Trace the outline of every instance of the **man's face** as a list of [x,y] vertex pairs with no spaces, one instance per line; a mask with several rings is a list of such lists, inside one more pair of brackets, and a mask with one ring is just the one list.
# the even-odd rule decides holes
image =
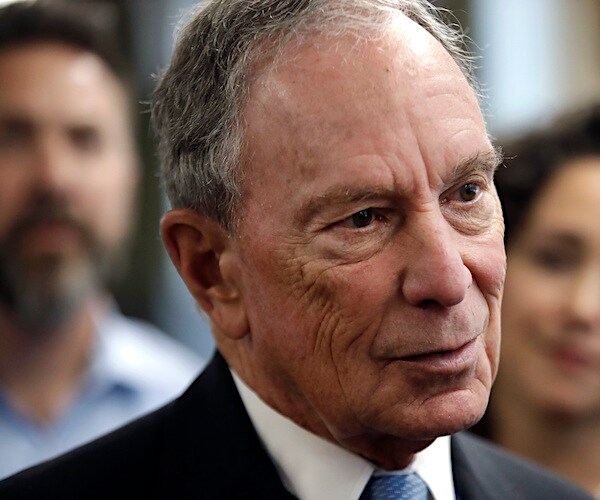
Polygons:
[[499,339],[499,309],[505,268],[502,215],[492,179],[496,161],[475,97],[457,66],[439,44],[412,21],[402,18],[385,39],[353,48],[354,40],[305,46],[286,55],[286,62],[260,76],[253,86],[246,110],[246,173],[242,217],[235,241],[250,328],[248,343],[249,358],[236,367],[267,403],[309,429],[390,467],[399,465],[384,458],[386,451],[399,458],[398,450],[419,450],[437,436],[455,432],[475,423],[483,414],[496,370]]
[[62,44],[47,42],[20,46],[0,51],[0,275],[3,301],[26,323],[40,323],[58,321],[96,285],[101,269],[122,242],[129,224],[136,178],[136,171],[126,94],[117,80],[97,57]]

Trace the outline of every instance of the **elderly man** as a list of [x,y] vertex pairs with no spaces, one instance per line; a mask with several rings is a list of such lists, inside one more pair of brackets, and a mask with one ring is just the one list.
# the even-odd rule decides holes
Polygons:
[[499,341],[499,310],[505,269],[502,216],[492,177],[500,158],[490,142],[456,37],[421,0],[217,0],[206,3],[182,32],[171,65],[162,78],[154,98],[154,120],[160,139],[166,185],[174,208],[162,220],[162,235],[170,256],[194,297],[208,314],[220,353],[184,396],[155,413],[76,453],[6,481],[0,489],[4,499],[44,493],[45,498],[107,498],[117,493],[138,498],[281,498],[324,499],[393,498],[477,499],[484,498],[588,498],[576,489],[463,434],[448,437],[473,425],[484,413],[496,371]]
[[129,232],[138,172],[127,77],[103,30],[77,11],[51,3],[16,3],[0,9],[0,450],[0,478],[85,442],[157,407],[178,395],[200,371],[200,360],[153,327],[121,316],[103,288],[110,274],[121,269],[117,265],[124,240]]

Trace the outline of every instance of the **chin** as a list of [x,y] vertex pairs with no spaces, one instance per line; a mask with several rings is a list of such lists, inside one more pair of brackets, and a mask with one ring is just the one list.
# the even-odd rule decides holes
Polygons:
[[552,395],[541,401],[538,405],[547,415],[560,420],[585,420],[592,419],[597,420],[600,416],[600,403],[596,401],[591,401],[585,396],[579,397],[572,395],[560,394],[562,395]]
[[488,397],[479,395],[466,390],[446,395],[440,395],[425,402],[420,410],[421,415],[417,417],[419,424],[414,430],[419,434],[414,438],[434,438],[446,435],[450,435],[468,429],[477,423],[482,417],[487,407]]

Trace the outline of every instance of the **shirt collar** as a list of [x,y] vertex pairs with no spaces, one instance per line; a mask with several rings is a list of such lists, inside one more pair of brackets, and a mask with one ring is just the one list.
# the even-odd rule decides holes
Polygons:
[[435,500],[455,500],[455,494],[452,470],[451,451],[451,440],[450,436],[443,436],[437,438],[432,444],[417,454],[413,464],[413,468],[426,483],[432,495]]
[[[232,374],[244,405],[257,432],[275,464],[286,488],[292,493],[303,500],[332,499],[358,500],[371,475],[377,469],[371,462],[302,428],[291,420],[275,411],[260,399],[232,370]],[[409,469],[416,471],[426,483],[435,500],[455,500],[450,453],[450,436],[435,439],[434,443],[418,454]]]
[[128,355],[132,355],[128,340],[129,335],[126,326],[122,324],[120,313],[115,303],[110,303],[109,307],[96,312],[93,317],[95,332],[94,344],[90,353],[91,358],[86,381],[90,390],[101,392],[119,389],[132,393],[141,392],[144,382],[139,373],[128,360]]

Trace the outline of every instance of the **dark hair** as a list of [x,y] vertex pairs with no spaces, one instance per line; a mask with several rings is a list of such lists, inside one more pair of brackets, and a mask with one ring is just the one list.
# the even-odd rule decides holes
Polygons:
[[507,167],[501,167],[496,174],[496,184],[503,207],[506,227],[505,238],[507,245],[525,222],[533,202],[555,173],[562,168],[570,161],[589,156],[600,156],[600,103],[559,116],[548,127],[533,131],[518,140],[503,145]]
[[76,4],[58,0],[38,0],[34,2],[16,2],[0,8],[0,51],[17,46],[37,42],[50,41],[59,42],[91,52],[103,61],[120,81],[129,93],[131,89],[131,80],[126,60],[116,42],[116,34],[105,18],[98,13],[97,7],[80,3]]

